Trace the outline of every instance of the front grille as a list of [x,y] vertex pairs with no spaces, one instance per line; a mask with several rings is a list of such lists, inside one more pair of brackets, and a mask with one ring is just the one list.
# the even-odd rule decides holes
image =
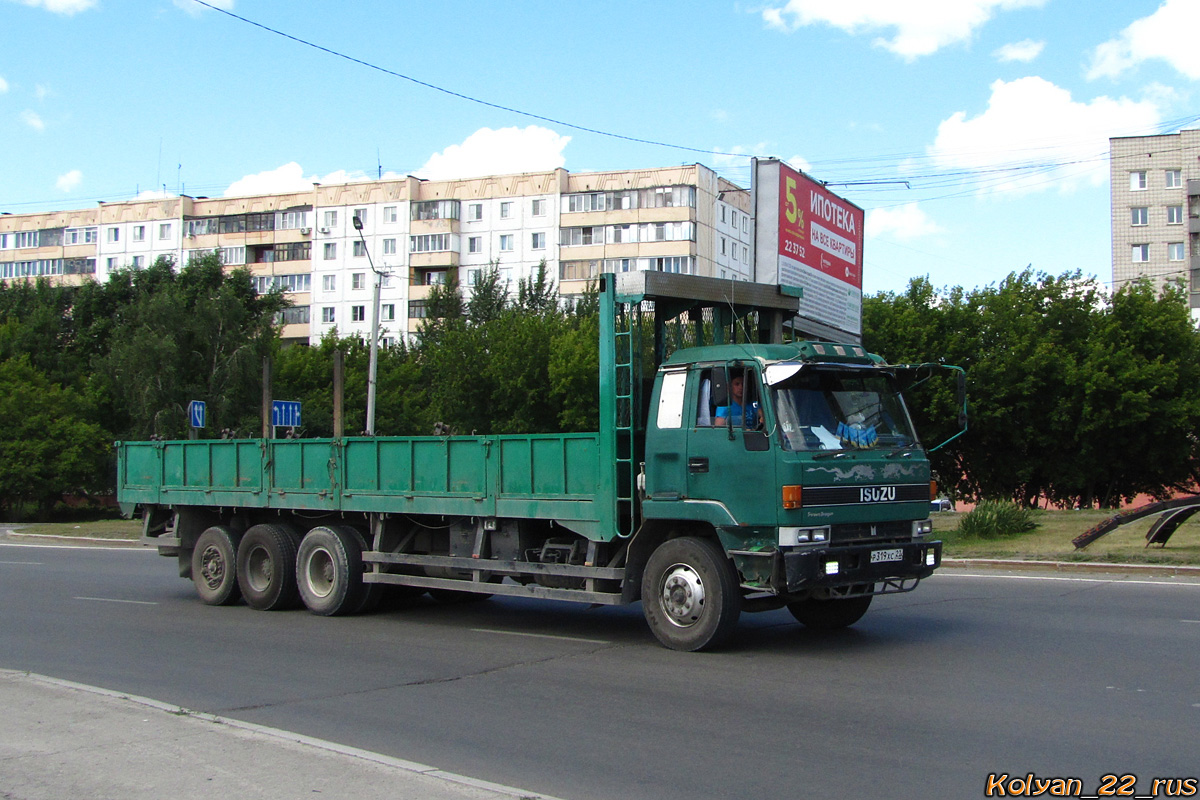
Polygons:
[[856,505],[872,505],[897,502],[922,501],[929,501],[929,483],[914,484],[853,486],[803,487],[803,500],[805,507]]
[[873,542],[886,543],[892,541],[908,541],[912,534],[912,523],[908,521],[889,521],[877,523],[860,523],[838,524],[831,526],[831,542],[835,544],[843,544],[855,542]]

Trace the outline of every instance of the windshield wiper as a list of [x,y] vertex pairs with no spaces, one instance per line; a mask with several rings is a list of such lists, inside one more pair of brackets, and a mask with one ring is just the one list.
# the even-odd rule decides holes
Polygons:
[[920,446],[918,442],[914,441],[897,449],[886,455],[886,458],[891,459],[904,455],[910,452],[915,448],[919,448]]
[[845,449],[839,449],[837,450],[824,450],[816,452],[813,456],[813,460],[828,458],[839,458],[844,457],[850,452]]

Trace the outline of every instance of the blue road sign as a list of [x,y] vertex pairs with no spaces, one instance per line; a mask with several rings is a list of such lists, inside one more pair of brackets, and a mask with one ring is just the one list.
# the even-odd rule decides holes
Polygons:
[[301,403],[297,401],[286,401],[274,400],[272,404],[272,425],[276,427],[301,427]]
[[196,428],[202,428],[206,427],[206,403],[203,401],[190,401],[189,408],[189,415],[191,427]]

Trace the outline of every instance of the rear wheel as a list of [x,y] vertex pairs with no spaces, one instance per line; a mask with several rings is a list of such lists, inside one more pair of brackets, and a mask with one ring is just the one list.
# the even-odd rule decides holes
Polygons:
[[323,616],[343,615],[358,612],[367,602],[366,588],[363,581],[362,540],[355,530],[347,526],[320,526],[310,530],[301,541],[296,566],[296,579],[301,599],[312,613]]
[[219,525],[208,528],[198,537],[192,555],[192,579],[201,601],[209,605],[229,605],[237,602],[241,596],[236,571],[237,537],[227,526]]
[[238,549],[237,560],[237,576],[240,589],[248,605],[259,610],[275,610],[295,607],[299,601],[296,579],[296,563],[299,538],[290,528],[275,524],[260,524],[250,528],[243,537]]
[[663,542],[650,556],[643,576],[642,591],[643,612],[656,638],[668,648],[684,651],[695,651],[719,645],[728,638],[736,626],[742,606],[734,569],[723,550],[711,540],[683,536]]
[[845,599],[819,599],[811,598],[787,604],[788,609],[797,620],[807,627],[817,630],[835,630],[844,628],[854,624],[862,618],[871,604],[872,596],[868,595]]

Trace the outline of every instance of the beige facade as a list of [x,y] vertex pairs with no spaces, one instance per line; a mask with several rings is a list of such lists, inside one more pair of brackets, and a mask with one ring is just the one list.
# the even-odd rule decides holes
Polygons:
[[[699,164],[655,169],[571,174],[565,170],[440,181],[407,178],[314,187],[305,192],[219,199],[184,197],[102,204],[90,210],[0,216],[0,280],[15,281],[47,276],[64,283],[106,279],[114,270],[146,267],[162,255],[184,264],[192,254],[219,250],[226,266],[248,266],[260,291],[280,286],[294,303],[282,319],[284,339],[315,342],[335,328],[340,335],[368,336],[375,270],[387,274],[381,292],[381,335],[385,343],[419,330],[430,288],[454,276],[468,294],[482,270],[495,263],[513,291],[518,280],[531,278],[543,260],[563,296],[577,295],[602,272],[653,270],[753,281],[750,193]],[[352,224],[355,216],[363,221],[361,236]]]
[[1169,281],[1182,281],[1188,289],[1190,306],[1195,314],[1200,307],[1200,130],[1185,130],[1175,134],[1110,139],[1113,290],[1133,280],[1147,277],[1158,287]]

